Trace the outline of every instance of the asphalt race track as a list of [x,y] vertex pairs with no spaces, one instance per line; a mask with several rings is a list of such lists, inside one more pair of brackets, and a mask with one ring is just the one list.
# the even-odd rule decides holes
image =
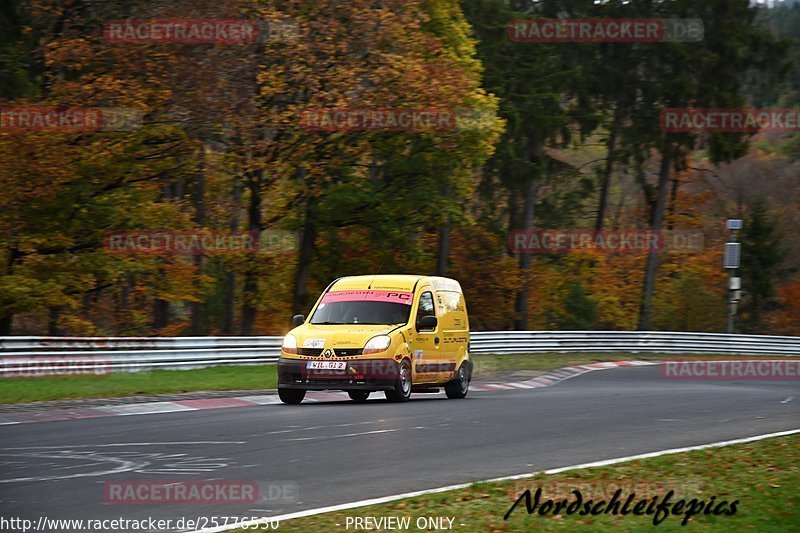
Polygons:
[[[380,393],[364,405],[342,400],[293,406],[278,405],[0,426],[0,503],[3,515],[34,519],[42,515],[52,518],[171,518],[207,516],[269,516],[417,490],[655,451],[800,428],[800,383],[796,381],[675,381],[663,379],[655,365],[590,372],[547,388],[471,393],[466,400],[448,400],[442,395],[416,395],[406,404],[387,404]],[[244,505],[109,504],[104,501],[104,485],[108,480],[162,480],[219,479],[258,481],[263,501]]]

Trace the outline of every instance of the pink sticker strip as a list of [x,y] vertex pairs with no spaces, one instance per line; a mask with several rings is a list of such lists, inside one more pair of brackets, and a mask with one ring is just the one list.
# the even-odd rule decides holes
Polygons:
[[350,291],[328,292],[323,298],[322,302],[327,303],[347,301],[373,301],[394,303],[398,303],[408,305],[412,305],[413,299],[413,293],[409,292],[399,292],[375,290],[350,290]]

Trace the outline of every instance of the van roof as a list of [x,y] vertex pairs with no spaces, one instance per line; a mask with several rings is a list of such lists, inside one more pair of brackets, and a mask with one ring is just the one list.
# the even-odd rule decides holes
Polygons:
[[437,290],[448,290],[461,293],[461,288],[457,281],[448,278],[431,276],[410,275],[398,274],[381,274],[379,275],[349,276],[338,279],[332,285],[329,290],[333,291],[350,290],[365,290],[370,288],[374,290],[393,290],[407,292],[412,292],[419,281],[425,279],[429,280]]

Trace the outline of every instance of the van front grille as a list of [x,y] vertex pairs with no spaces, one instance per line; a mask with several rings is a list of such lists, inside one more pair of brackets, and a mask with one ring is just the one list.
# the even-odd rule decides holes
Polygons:
[[363,350],[359,348],[341,348],[339,349],[335,349],[336,356],[345,357],[361,355]]

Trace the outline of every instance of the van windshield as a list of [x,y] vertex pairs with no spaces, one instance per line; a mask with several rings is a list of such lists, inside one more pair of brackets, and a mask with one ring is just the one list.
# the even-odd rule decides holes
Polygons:
[[411,306],[401,303],[370,301],[338,301],[328,303],[322,302],[312,316],[310,320],[311,324],[323,325],[328,324],[360,324],[383,325],[398,325],[407,323],[410,315]]

